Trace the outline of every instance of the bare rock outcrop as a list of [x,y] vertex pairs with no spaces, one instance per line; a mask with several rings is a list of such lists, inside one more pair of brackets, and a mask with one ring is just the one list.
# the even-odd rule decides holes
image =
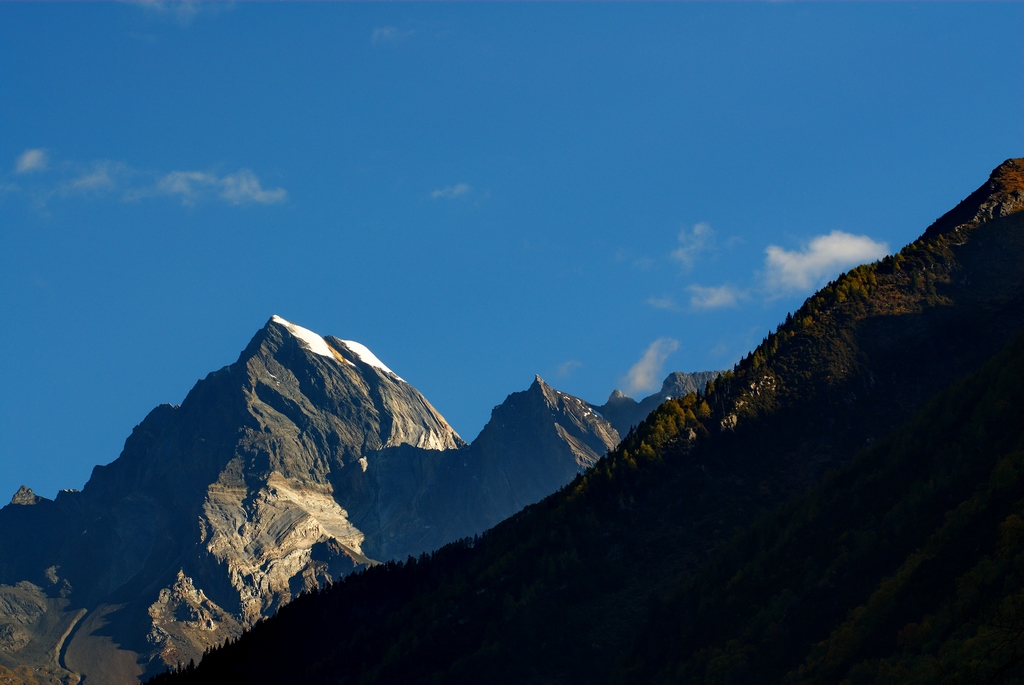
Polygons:
[[41,500],[31,489],[24,485],[22,485],[12,498],[10,504],[17,505],[25,505],[29,506],[34,505]]
[[192,579],[179,570],[173,584],[160,590],[156,600],[147,610],[151,621],[151,628],[146,638],[156,652],[154,656],[163,664],[187,663],[194,655],[195,648],[199,646],[204,649],[222,644],[226,639],[235,639],[242,633],[242,627],[235,617],[210,600],[201,589],[196,588]]

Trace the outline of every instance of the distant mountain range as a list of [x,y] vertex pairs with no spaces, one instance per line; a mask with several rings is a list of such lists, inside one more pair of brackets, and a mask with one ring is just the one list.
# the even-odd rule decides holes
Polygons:
[[155,678],[154,685],[449,683],[537,684],[546,683],[1024,683],[1024,171],[1024,159],[1012,159],[997,167],[983,185],[897,254],[847,272],[815,294],[731,370],[696,392],[665,401],[612,451],[567,486],[472,539],[455,542],[421,558],[373,567],[296,599],[236,641],[211,651],[198,666]]
[[699,393],[704,391],[708,382],[712,381],[720,375],[721,371],[708,371],[691,373],[673,372],[665,379],[660,391],[645,398],[638,402],[617,390],[613,391],[607,402],[595,408],[618,432],[621,436],[625,436],[630,428],[638,425],[655,409],[667,400],[685,396],[692,393]]
[[236,362],[200,380],[179,406],[158,406],[135,428],[118,460],[96,468],[82,491],[62,491],[52,502],[23,487],[0,512],[0,682],[96,683],[119,685],[200,658],[204,651],[242,633],[298,595],[378,562],[428,552],[454,540],[477,534],[562,487],[617,445],[620,435],[667,396],[704,382],[710,374],[671,374],[661,392],[638,403],[617,393],[601,408],[555,390],[539,379],[498,406],[477,440],[468,446],[423,396],[359,343],[319,335],[274,315],[253,338]]

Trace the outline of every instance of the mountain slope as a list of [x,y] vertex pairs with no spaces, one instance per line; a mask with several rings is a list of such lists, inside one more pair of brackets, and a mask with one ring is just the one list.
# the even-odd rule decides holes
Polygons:
[[1024,591],[1019,574],[1024,558],[1024,338],[1020,336],[982,369],[941,393],[898,432],[861,456],[806,495],[790,502],[729,542],[673,599],[657,609],[636,643],[620,682],[704,683],[727,682],[1018,682],[1024,675]]
[[816,485],[824,473],[851,463],[858,451],[881,443],[955,379],[976,371],[1024,328],[1024,228],[1017,198],[1024,196],[1023,160],[1009,160],[994,171],[989,182],[896,256],[849,272],[814,296],[735,368],[715,381],[705,398],[693,394],[664,403],[615,451],[566,488],[499,525],[474,542],[453,545],[415,563],[370,569],[315,595],[300,598],[237,643],[211,653],[195,671],[179,675],[173,682],[203,683],[318,682],[599,682],[624,663],[648,678],[674,663],[655,651],[647,664],[642,649],[627,657],[627,647],[651,619],[649,608],[686,586],[719,546],[794,495]]
[[237,636],[295,596],[379,560],[406,557],[480,531],[563,485],[619,441],[616,432],[583,402],[540,383],[500,405],[479,444],[468,447],[427,400],[359,343],[322,336],[275,316],[254,337],[236,362],[200,380],[179,406],[158,406],[135,428],[118,460],[96,468],[82,492],[62,491],[53,502],[22,488],[0,512],[0,668],[31,667],[45,683],[82,677],[112,685],[200,657],[205,649]]

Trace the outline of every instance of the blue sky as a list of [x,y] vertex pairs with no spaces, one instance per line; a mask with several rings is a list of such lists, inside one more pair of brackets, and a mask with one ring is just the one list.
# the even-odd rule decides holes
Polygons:
[[1005,158],[1024,154],[1024,4],[538,4],[255,4],[0,3],[0,290],[6,331],[0,339],[0,500],[24,483],[47,496],[83,485],[93,465],[115,459],[132,428],[158,403],[179,403],[197,379],[235,360],[252,335],[275,313],[317,332],[360,341],[424,393],[468,441],[475,437],[495,404],[541,375],[556,387],[600,404],[616,386],[642,396],[669,371],[728,368],[819,285],[851,265],[900,248],[973,189]]

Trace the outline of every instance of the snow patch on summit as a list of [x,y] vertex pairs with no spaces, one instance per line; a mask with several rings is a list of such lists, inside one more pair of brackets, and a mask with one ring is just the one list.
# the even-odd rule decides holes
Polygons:
[[277,315],[273,315],[272,320],[273,322],[283,326],[294,336],[304,342],[310,351],[316,354],[330,358],[335,360],[335,356],[328,344],[321,336],[314,332],[290,322]]
[[[290,333],[303,342],[310,351],[316,354],[333,359],[339,360],[351,365],[349,361],[337,354],[330,346],[323,337],[312,331],[292,323],[277,315],[273,315],[271,321],[285,327]],[[406,382],[382,362],[365,346],[355,341],[347,340],[341,340],[348,350],[357,356],[363,363],[381,370],[387,373],[399,381]]]
[[348,349],[357,355],[363,363],[379,369],[393,376],[400,381],[406,382],[395,373],[375,356],[368,348],[358,342],[347,340],[342,340]]

